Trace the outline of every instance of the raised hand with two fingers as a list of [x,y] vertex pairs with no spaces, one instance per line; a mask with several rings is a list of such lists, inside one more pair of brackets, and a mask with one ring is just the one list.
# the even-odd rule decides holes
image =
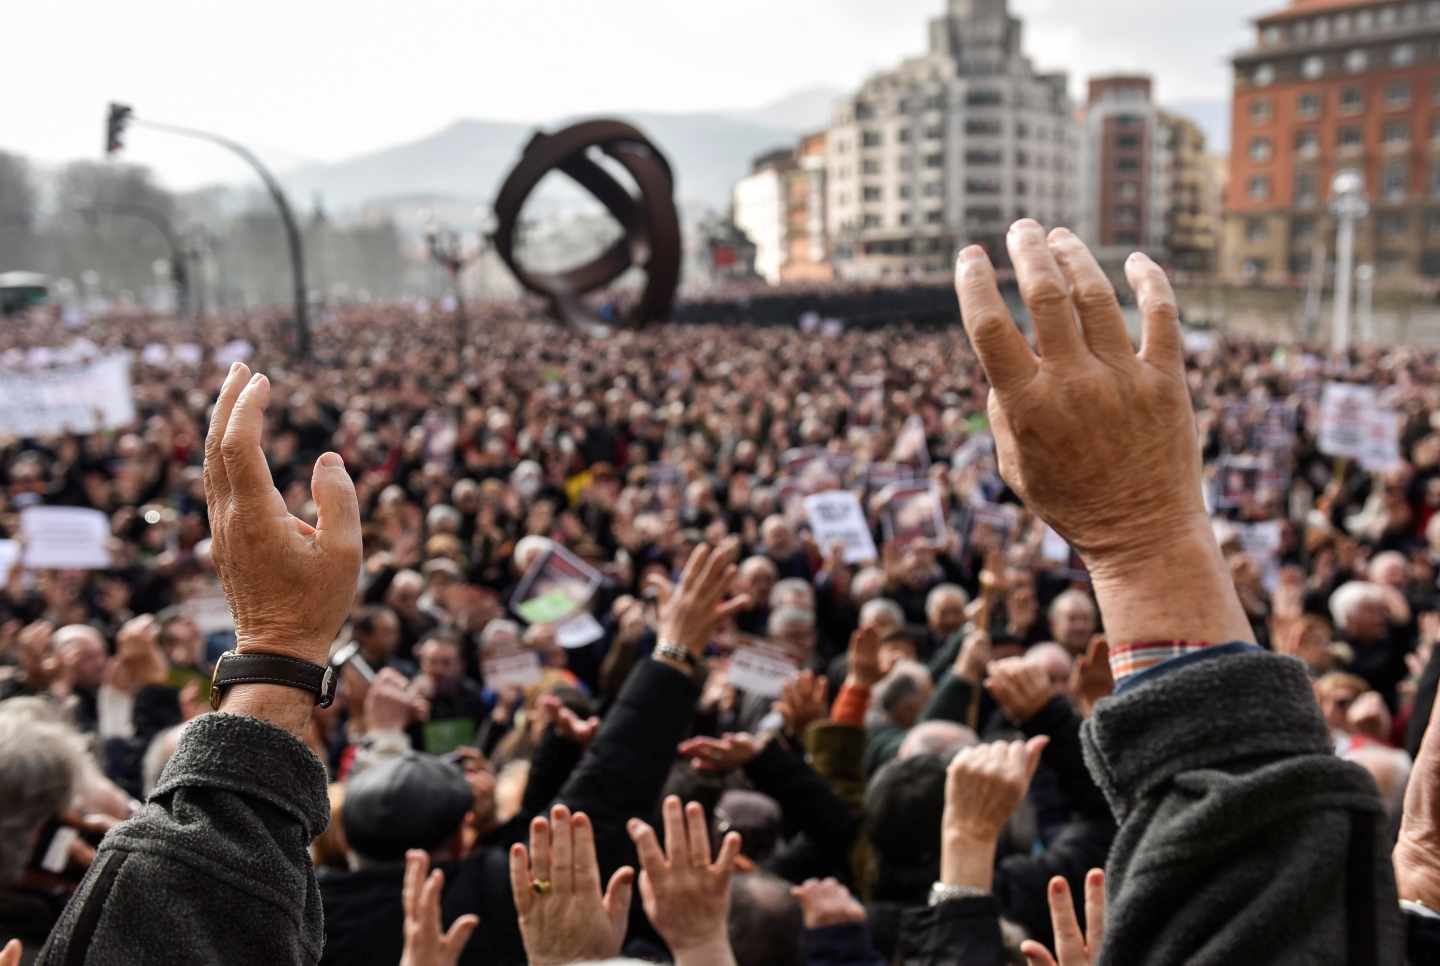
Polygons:
[[1082,932],[1077,920],[1070,887],[1064,877],[1051,878],[1047,893],[1056,947],[1055,957],[1039,942],[1027,940],[1022,943],[1021,950],[1030,966],[1091,966],[1098,961],[1104,938],[1106,904],[1104,871],[1098,868],[1090,870],[1085,879],[1085,899],[1086,929]]
[[406,853],[402,898],[405,920],[404,929],[405,943],[400,966],[455,966],[479,921],[478,916],[469,914],[458,917],[447,931],[442,931],[440,901],[444,886],[444,873],[440,870],[429,871],[429,855],[421,850],[411,850]]

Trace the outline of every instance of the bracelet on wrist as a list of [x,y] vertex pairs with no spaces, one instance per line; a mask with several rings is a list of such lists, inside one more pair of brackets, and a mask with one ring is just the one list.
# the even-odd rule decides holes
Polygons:
[[666,638],[660,638],[657,643],[652,653],[652,657],[665,659],[680,662],[693,671],[700,667],[699,661],[691,651]]

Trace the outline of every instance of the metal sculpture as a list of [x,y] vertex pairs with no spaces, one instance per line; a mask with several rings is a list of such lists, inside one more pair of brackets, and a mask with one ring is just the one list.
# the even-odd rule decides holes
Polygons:
[[[672,171],[664,155],[635,127],[612,119],[579,122],[554,134],[536,132],[502,186],[494,206],[497,223],[493,238],[496,251],[524,288],[547,299],[552,313],[560,321],[579,326],[624,321],[637,325],[669,318],[679,279],[682,250]],[[560,170],[591,193],[621,225],[624,235],[592,261],[561,273],[532,272],[519,263],[514,250],[516,229],[523,204],[539,182],[552,170]],[[644,270],[647,279],[641,297],[624,320],[603,320],[585,304],[583,297],[607,285],[634,266]],[[624,168],[638,187],[638,198],[586,153],[595,147]]]

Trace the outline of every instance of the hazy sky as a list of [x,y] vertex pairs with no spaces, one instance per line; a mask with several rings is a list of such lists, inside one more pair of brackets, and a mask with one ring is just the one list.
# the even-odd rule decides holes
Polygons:
[[[679,111],[751,107],[812,84],[853,87],[867,74],[925,47],[925,22],[943,8],[946,0],[448,0],[252,0],[242,3],[207,0],[14,0],[5,12],[6,38],[0,60],[0,146],[47,161],[100,156],[104,105],[110,98],[132,102],[142,116],[213,129],[245,142],[281,169],[306,160],[333,160],[427,134],[460,117],[537,121],[571,113],[636,109]],[[1284,5],[1285,0],[1169,0],[1011,0],[1012,11],[1025,19],[1027,52],[1044,68],[1068,68],[1075,92],[1092,72],[1144,69],[1156,75],[1161,100],[1224,99],[1230,95],[1226,56],[1249,41],[1248,18]],[[141,130],[130,135],[128,158],[151,165],[173,187],[248,177],[243,166],[216,149]]]

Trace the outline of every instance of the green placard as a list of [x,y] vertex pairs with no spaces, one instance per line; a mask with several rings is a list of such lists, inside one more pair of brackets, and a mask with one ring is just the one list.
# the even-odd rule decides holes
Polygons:
[[431,754],[442,755],[464,746],[473,746],[476,732],[475,723],[471,718],[457,718],[425,722],[422,731],[424,751]]

